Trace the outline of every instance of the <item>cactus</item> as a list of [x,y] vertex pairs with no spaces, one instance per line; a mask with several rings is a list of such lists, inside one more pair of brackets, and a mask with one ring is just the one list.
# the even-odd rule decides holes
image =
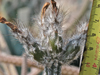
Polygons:
[[39,33],[39,37],[35,38],[33,36],[29,30],[23,25],[14,25],[6,20],[4,17],[0,17],[0,23],[3,23],[9,26],[10,27],[15,38],[19,40],[22,43],[25,50],[27,54],[34,58],[37,62],[44,65],[45,66],[44,75],[61,75],[61,68],[62,64],[70,64],[70,62],[71,62],[79,56],[81,55],[82,50],[83,50],[86,37],[87,26],[86,22],[78,26],[77,27],[76,32],[77,30],[77,33],[72,35],[73,36],[65,40],[63,33],[64,31],[62,29],[63,21],[65,20],[65,16],[64,12],[63,12],[56,6],[56,2],[53,0],[51,0],[51,3],[48,2],[44,4],[44,5],[41,12],[40,18],[37,19],[37,24],[39,27],[40,32]]

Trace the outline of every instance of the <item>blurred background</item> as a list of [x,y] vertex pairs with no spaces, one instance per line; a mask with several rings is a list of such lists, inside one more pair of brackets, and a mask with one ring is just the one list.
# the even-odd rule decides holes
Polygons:
[[[10,31],[10,28],[5,25],[0,23],[0,75],[42,75],[42,70],[43,70],[42,66],[36,66],[35,62],[31,61],[30,60],[25,53],[25,52],[22,46],[19,42],[19,41],[15,39],[12,35]],[[50,0],[0,0],[0,16],[2,16],[6,18],[7,20],[11,22],[20,21],[28,27],[35,37],[36,35],[37,37],[37,32],[38,32],[36,27],[35,24],[34,18],[38,16],[40,14],[41,10],[42,7],[45,2],[50,2]],[[92,4],[92,0],[54,0],[57,2],[57,6],[60,7],[61,7],[62,10],[67,12],[67,18],[65,24],[64,23],[63,28],[65,31],[65,38],[66,38],[66,34],[68,34],[67,36],[68,36],[72,35],[75,29],[76,28],[73,28],[78,23],[88,21],[90,17],[90,15]],[[62,75],[78,75],[79,71],[79,57],[78,59],[72,62],[70,66],[68,65],[64,66],[62,70]],[[72,30],[69,33],[68,28],[72,27]]]

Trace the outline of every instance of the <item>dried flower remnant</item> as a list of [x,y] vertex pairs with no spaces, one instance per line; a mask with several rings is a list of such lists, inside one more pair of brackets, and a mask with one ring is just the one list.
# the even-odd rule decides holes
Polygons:
[[45,16],[45,12],[48,7],[50,4],[49,2],[46,2],[43,7],[41,13],[41,19],[42,21],[42,17]]
[[79,56],[81,55],[82,50],[83,50],[86,37],[87,25],[88,24],[84,23],[80,25],[78,25],[76,31],[78,32],[75,34],[73,34],[73,36],[67,39],[67,40],[63,38],[63,34],[62,25],[64,20],[64,16],[65,16],[63,12],[56,6],[56,2],[53,0],[51,0],[51,5],[49,2],[45,3],[43,7],[41,12],[40,19],[37,19],[37,25],[38,25],[40,29],[39,36],[38,38],[34,38],[33,36],[28,29],[29,28],[26,28],[22,25],[18,25],[16,26],[12,24],[9,22],[7,22],[5,18],[1,17],[0,18],[0,22],[6,24],[12,29],[14,37],[16,37],[22,43],[25,50],[27,54],[33,57],[34,57],[34,59],[45,66],[45,73],[43,74],[50,75],[61,75],[61,68],[62,64],[70,64],[70,62],[71,62]]
[[51,0],[52,8],[52,9],[56,14],[58,9],[58,7],[57,9],[56,2],[53,0]]

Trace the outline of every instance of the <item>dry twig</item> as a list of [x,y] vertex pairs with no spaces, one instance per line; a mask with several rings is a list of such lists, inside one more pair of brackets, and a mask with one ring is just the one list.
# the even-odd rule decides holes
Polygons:
[[[13,64],[17,66],[21,66],[22,64],[22,62],[23,58],[18,56],[13,56],[4,54],[0,54],[0,62],[8,63]],[[36,67],[43,70],[43,66],[39,65],[41,66],[37,66],[36,63],[32,62],[31,60],[27,59],[28,68],[29,67]]]
[[22,66],[21,75],[27,75],[27,55],[25,53],[23,56]]
[[0,67],[0,75],[4,75],[4,73]]
[[[0,62],[13,64],[17,66],[21,66],[22,64],[22,62],[23,58],[18,56],[13,56],[4,54],[0,54]],[[79,73],[79,69],[75,67],[67,66],[63,66],[62,69],[62,74],[65,75],[72,73],[70,74],[74,75],[78,75]],[[27,59],[27,66],[30,67],[35,67],[41,70],[41,71],[45,68],[41,65],[35,65],[37,64],[31,61],[32,60]]]

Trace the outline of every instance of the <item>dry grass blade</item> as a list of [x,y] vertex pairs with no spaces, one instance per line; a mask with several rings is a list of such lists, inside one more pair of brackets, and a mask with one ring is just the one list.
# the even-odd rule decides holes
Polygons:
[[8,26],[14,31],[12,32],[16,32],[21,33],[21,32],[18,28],[18,27],[7,21],[4,17],[0,17],[0,23],[6,24]]

